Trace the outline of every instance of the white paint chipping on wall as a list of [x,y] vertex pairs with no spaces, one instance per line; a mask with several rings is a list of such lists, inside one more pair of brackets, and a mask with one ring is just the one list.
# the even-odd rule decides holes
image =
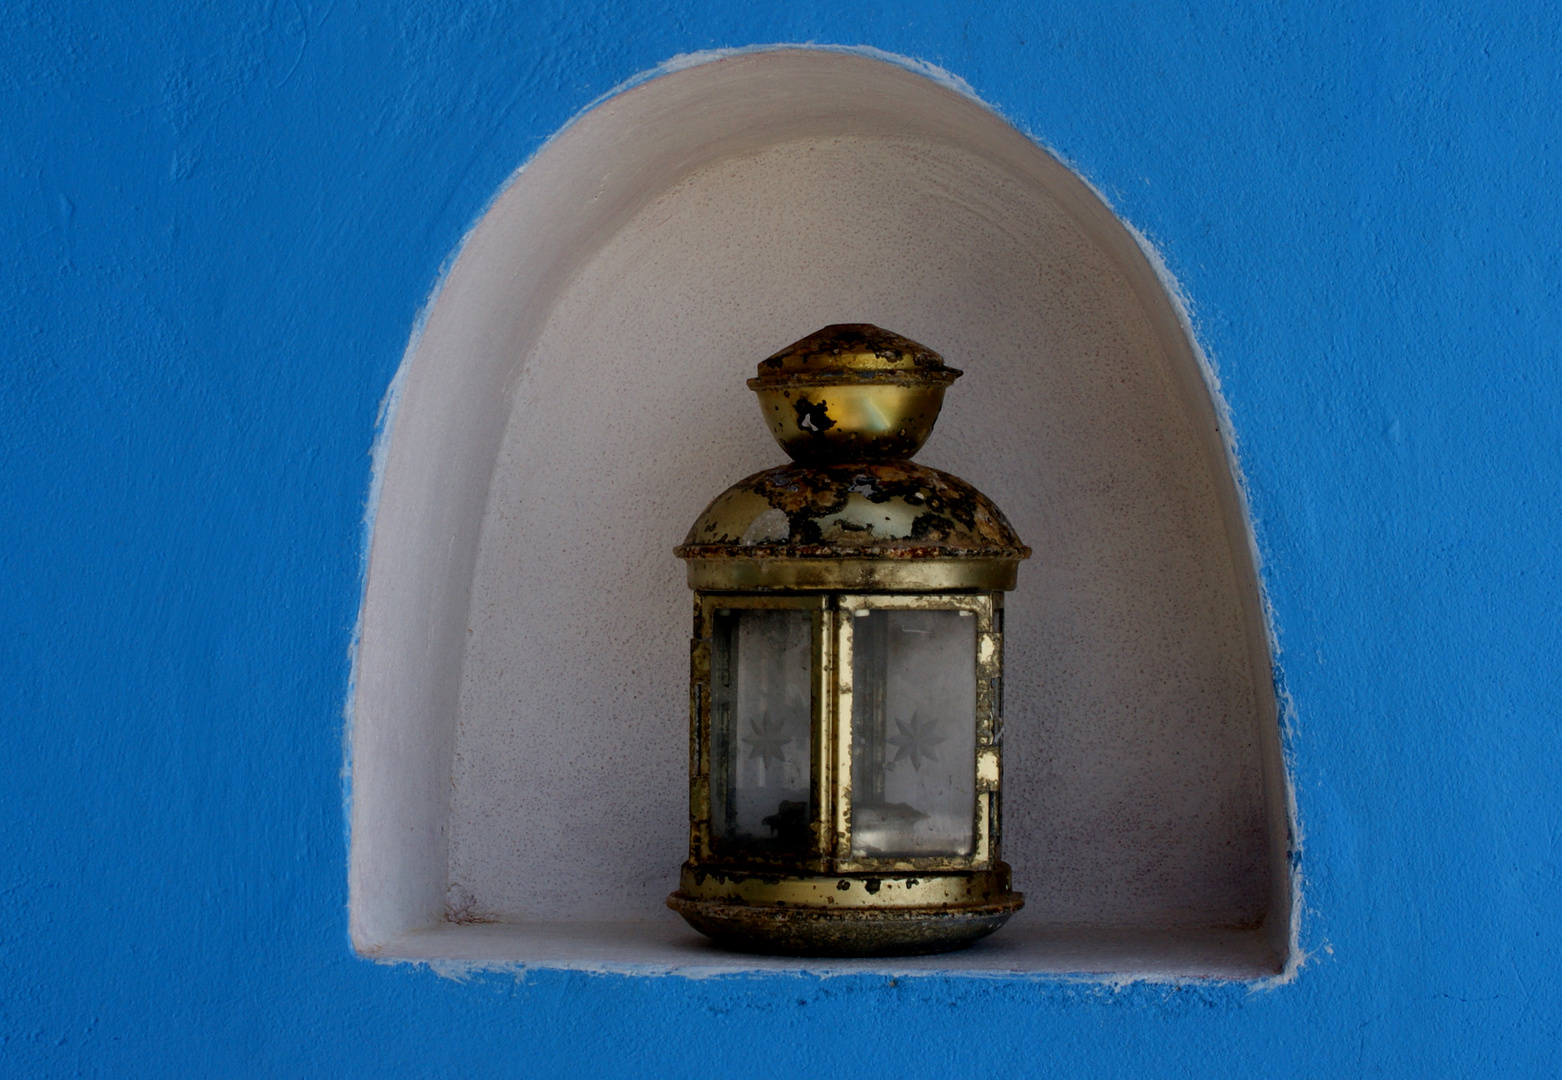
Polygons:
[[[988,946],[939,961],[939,970],[1094,970],[1255,975],[1271,967],[1290,934],[1285,800],[1265,635],[1245,517],[1187,325],[1132,236],[1076,177],[984,108],[915,74],[856,56],[795,51],[748,54],[684,70],[614,98],[561,134],[494,203],[450,270],[409,363],[387,450],[364,606],[353,736],[352,927],[365,954],[498,963],[679,968],[688,937],[662,905],[684,853],[687,591],[671,549],[706,501],[743,475],[781,460],[742,381],[767,353],[831,321],[871,321],[925,342],[965,371],[921,460],[972,480],[1001,505],[1036,552],[1009,603],[1005,845],[1029,907]],[[565,915],[580,921],[568,950],[541,946],[537,926]],[[1268,932],[1231,934],[1270,911]],[[1126,932],[1141,953],[1111,947]]]

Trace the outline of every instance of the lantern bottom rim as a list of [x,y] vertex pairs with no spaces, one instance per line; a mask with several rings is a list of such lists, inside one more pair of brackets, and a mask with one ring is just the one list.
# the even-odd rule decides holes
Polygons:
[[923,955],[959,950],[996,931],[1023,905],[1023,894],[1011,892],[979,904],[881,908],[796,906],[781,904],[752,904],[738,900],[693,898],[680,891],[669,896],[666,905],[679,913],[693,928],[724,947],[743,952],[816,957],[873,957]]

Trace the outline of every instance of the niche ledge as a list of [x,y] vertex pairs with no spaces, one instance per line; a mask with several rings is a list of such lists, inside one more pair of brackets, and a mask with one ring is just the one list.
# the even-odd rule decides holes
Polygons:
[[1252,980],[1274,977],[1284,963],[1264,930],[1038,929],[1012,923],[1002,932],[959,952],[928,956],[873,959],[792,958],[738,954],[723,950],[685,926],[657,922],[550,922],[494,924],[441,924],[391,940],[375,958],[426,964],[448,971],[529,968],[579,970],[615,974],[699,977],[760,972],[799,974],[962,975],[986,977],[1097,977],[1114,980],[1175,981],[1189,979]]
[[[552,140],[498,198],[464,243],[398,373],[383,445],[351,705],[349,915],[353,947],[364,957],[466,969],[526,967],[665,974],[808,971],[1251,980],[1283,971],[1290,949],[1289,819],[1268,647],[1248,528],[1209,389],[1178,310],[1130,232],[1080,179],[978,102],[905,67],[846,52],[790,49],[736,55],[664,75],[601,104]],[[686,851],[687,587],[671,549],[714,492],[780,459],[742,382],[770,351],[833,322],[874,322],[932,346],[965,371],[919,461],[969,479],[995,498],[1035,553],[1008,599],[1004,853],[1028,906],[1001,932],[962,953],[889,960],[801,960],[722,953],[662,906]]]

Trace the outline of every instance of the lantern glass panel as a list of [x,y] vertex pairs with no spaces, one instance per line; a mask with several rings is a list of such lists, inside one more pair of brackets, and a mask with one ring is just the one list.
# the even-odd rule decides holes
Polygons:
[[815,845],[810,823],[813,614],[806,609],[718,609],[713,620],[711,691],[711,827],[713,844],[719,849],[782,854],[804,854]]
[[864,610],[853,619],[852,671],[852,852],[855,857],[967,856],[975,846],[976,618],[967,610]]

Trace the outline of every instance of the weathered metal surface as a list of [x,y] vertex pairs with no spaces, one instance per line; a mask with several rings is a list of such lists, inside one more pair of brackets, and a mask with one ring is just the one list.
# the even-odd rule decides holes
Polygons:
[[[689,586],[702,590],[827,590],[944,591],[1008,589],[1014,587],[1018,562],[1031,555],[997,506],[961,478],[903,460],[918,449],[935,422],[944,388],[960,374],[929,349],[876,327],[854,324],[827,327],[761,363],[751,386],[762,398],[768,423],[787,452],[802,463],[769,469],[738,482],[709,504],[674,553],[688,562]],[[840,396],[835,412],[820,406],[823,392]]]
[[1021,895],[1011,892],[1011,869],[1001,861],[986,869],[953,871],[897,871],[893,869],[861,869],[828,873],[768,873],[734,864],[707,864],[690,860],[681,870],[679,895],[692,899],[740,904],[814,908],[921,908],[996,903]]
[[[954,597],[937,595],[839,595],[833,598],[836,620],[836,665],[840,673],[832,709],[838,719],[832,734],[837,772],[832,870],[842,873],[922,873],[1003,868],[1003,888],[1008,889],[1008,869],[1000,861],[999,837],[1001,814],[1001,720],[998,690],[1002,674],[1001,594],[993,593]],[[850,728],[855,690],[852,678],[856,615],[870,610],[949,610],[968,610],[976,619],[977,647],[975,659],[976,704],[974,846],[968,856],[854,856],[851,832],[851,754],[856,743]]]
[[[801,595],[702,593],[697,596],[694,643],[691,652],[691,852],[681,874],[680,889],[667,902],[697,928],[730,946],[752,950],[847,955],[909,953],[957,948],[997,928],[1023,901],[1011,888],[1009,868],[999,858],[1000,794],[1001,594],[867,594]],[[876,610],[968,610],[976,620],[976,754],[971,764],[976,780],[972,849],[967,855],[907,856],[854,856],[852,841],[852,650],[857,612]],[[813,837],[804,854],[717,851],[712,847],[710,784],[712,628],[718,610],[780,607],[813,610],[812,782],[820,812],[816,820],[799,822]],[[854,911],[849,918],[824,913]]]
[[688,559],[686,570],[689,587],[701,591],[858,591],[939,593],[1014,589],[1017,577],[1018,560],[969,558],[899,560],[869,558],[749,559],[724,556]]
[[815,381],[785,380],[771,386],[755,387],[764,419],[779,444],[796,462],[812,464],[835,460],[859,461],[904,459],[913,456],[930,436],[942,405],[945,385],[893,382],[822,384]]
[[1000,510],[985,496],[960,478],[906,461],[819,466],[782,465],[745,478],[714,499],[696,521],[675,554],[690,561],[866,560],[901,563],[969,560],[1013,564],[1031,555]]
[[758,376],[747,383],[758,396],[763,415],[777,441],[794,460],[807,463],[904,459],[913,456],[930,435],[939,414],[945,389],[963,373],[945,366],[938,354],[915,342],[867,324],[837,324],[823,329],[758,364]]
[[[971,485],[951,475],[895,458],[913,454],[932,429],[945,388],[960,374],[923,346],[870,326],[833,326],[766,360],[753,381],[777,439],[799,463],[767,470],[737,483],[709,504],[678,549],[696,594],[690,689],[690,858],[669,904],[701,932],[737,949],[816,955],[880,955],[936,952],[960,947],[997,929],[1023,903],[1000,856],[1002,591],[1013,587],[1019,562],[1031,555],[997,507]],[[852,840],[853,615],[876,609],[961,610],[976,619],[973,845],[965,854],[884,857],[854,854]],[[720,610],[790,608],[811,610],[810,806],[788,801],[762,823],[804,841],[785,850],[715,844],[711,816],[713,628]]]
[[1024,559],[1030,554],[1000,510],[974,487],[956,476],[906,461],[819,466],[780,466],[744,478],[713,501],[691,528],[677,554],[683,558],[728,555],[750,558],[866,557],[902,559],[968,557]]
[[796,908],[696,900],[675,893],[666,902],[693,927],[726,947],[743,951],[806,956],[858,957],[932,954],[963,948],[999,929],[1024,902],[1018,894],[993,904],[923,908]]
[[785,377],[851,374],[859,377],[892,376],[916,376],[950,382],[961,375],[961,371],[944,365],[942,356],[924,345],[871,324],[831,324],[773,354],[758,365],[758,378],[749,384]]

